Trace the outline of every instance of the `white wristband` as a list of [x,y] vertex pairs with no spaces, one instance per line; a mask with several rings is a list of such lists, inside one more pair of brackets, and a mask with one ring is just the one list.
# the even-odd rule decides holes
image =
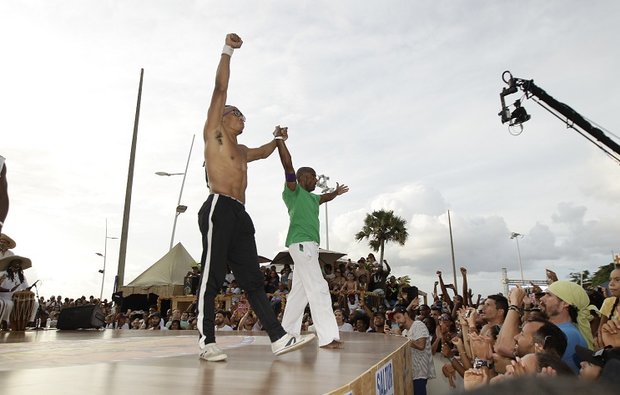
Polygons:
[[285,140],[283,136],[277,136],[273,138],[275,139],[273,140]]
[[232,57],[234,50],[231,46],[225,44],[222,50],[222,54],[225,54]]

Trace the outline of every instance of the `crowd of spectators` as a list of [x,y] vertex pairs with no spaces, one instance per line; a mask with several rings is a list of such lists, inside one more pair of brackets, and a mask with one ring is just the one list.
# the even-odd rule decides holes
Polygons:
[[[552,271],[547,270],[548,286],[545,290],[533,285],[527,287],[515,286],[507,295],[497,294],[472,300],[473,293],[467,288],[467,270],[462,268],[463,281],[462,294],[457,293],[454,284],[444,284],[441,273],[437,271],[438,279],[435,285],[434,302],[431,306],[415,301],[403,308],[407,316],[426,324],[433,352],[440,356],[440,369],[452,387],[470,390],[525,376],[570,377],[589,381],[594,385],[612,385],[617,387],[620,381],[620,311],[618,304],[620,293],[620,267],[611,272],[608,290],[587,290],[575,282],[560,281]],[[398,334],[402,328],[386,326],[385,333]],[[436,292],[439,284],[442,291]]]
[[[440,271],[429,300],[423,300],[416,287],[411,285],[408,277],[396,278],[387,262],[379,263],[370,255],[355,262],[348,260],[323,265],[322,269],[331,293],[335,318],[341,331],[372,333],[379,335],[404,335],[403,322],[420,321],[425,325],[432,352],[440,363],[438,370],[454,388],[472,389],[527,375],[577,377],[581,380],[614,381],[620,377],[620,270],[618,266],[611,272],[609,286],[604,290],[586,290],[577,283],[558,280],[553,271],[547,271],[548,287],[544,290],[537,286],[513,287],[507,295],[497,294],[474,298],[467,284],[467,269],[460,268],[463,283],[459,294],[456,284],[445,284]],[[73,299],[53,296],[48,299],[41,297],[35,325],[52,329],[62,308],[87,304],[99,304],[106,315],[106,329],[192,330],[196,328],[195,304],[184,311],[172,308],[162,315],[154,305],[147,311],[118,311],[114,303],[92,297]],[[229,273],[225,284],[216,300],[216,331],[262,331],[261,325],[233,276]],[[263,266],[264,286],[276,314],[281,321],[294,271],[288,264],[278,271],[275,266]],[[303,321],[303,330],[313,331],[312,317],[308,308]],[[402,312],[406,319],[394,320],[394,312]]]

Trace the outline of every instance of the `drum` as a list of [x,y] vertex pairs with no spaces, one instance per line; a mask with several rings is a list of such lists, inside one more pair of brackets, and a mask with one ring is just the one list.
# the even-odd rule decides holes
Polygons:
[[35,296],[34,292],[27,290],[13,292],[12,296],[13,306],[10,316],[11,331],[24,331],[34,312],[35,306]]

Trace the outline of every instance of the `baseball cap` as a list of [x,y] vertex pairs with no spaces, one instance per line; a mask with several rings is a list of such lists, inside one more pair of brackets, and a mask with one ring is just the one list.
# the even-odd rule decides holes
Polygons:
[[577,345],[575,351],[579,358],[584,361],[589,362],[595,365],[602,367],[606,364],[609,360],[616,359],[620,360],[620,347],[613,348],[607,347],[596,351],[592,351],[588,348]]

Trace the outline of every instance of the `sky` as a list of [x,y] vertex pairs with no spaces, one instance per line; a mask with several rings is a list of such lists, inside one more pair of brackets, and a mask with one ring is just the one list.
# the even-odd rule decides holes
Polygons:
[[[618,142],[620,97],[616,78],[620,63],[618,1],[398,1],[376,2],[342,1],[197,1],[8,0],[0,2],[0,34],[3,38],[3,60],[0,64],[0,152],[7,160],[10,210],[2,230],[18,242],[14,253],[32,258],[33,267],[25,272],[30,283],[40,279],[39,295],[76,297],[100,294],[105,251],[104,297],[111,295],[119,257],[120,238],[140,70],[145,69],[126,254],[125,285],[168,252],[179,193],[188,209],[178,217],[174,244],[181,242],[195,259],[200,259],[201,239],[196,216],[208,193],[204,180],[202,131],[214,84],[215,73],[226,33],[237,32],[245,43],[232,57],[228,103],[238,106],[248,119],[239,142],[253,148],[270,141],[275,124],[289,127],[288,145],[295,166],[311,166],[329,177],[328,185],[347,184],[351,191],[321,208],[321,247],[345,253],[354,260],[371,252],[367,242],[354,240],[367,213],[386,208],[406,220],[409,237],[404,247],[387,243],[385,257],[396,276],[408,275],[422,291],[431,292],[437,269],[452,283],[452,263],[448,217],[450,211],[456,268],[467,267],[474,295],[502,292],[501,269],[506,268],[510,279],[519,279],[521,266],[526,279],[544,280],[546,267],[556,271],[561,279],[581,270],[595,271],[620,251],[620,189],[618,164],[531,99],[522,101],[531,118],[519,136],[512,136],[499,119],[502,73],[507,69],[516,77],[533,80],[547,92],[601,126]],[[246,206],[255,223],[258,254],[271,258],[283,249],[289,219],[281,195],[285,178],[276,152],[269,158],[249,164]],[[184,185],[182,176],[159,177],[154,172],[184,173],[195,134]],[[524,235],[517,242],[509,237],[513,231]]]

